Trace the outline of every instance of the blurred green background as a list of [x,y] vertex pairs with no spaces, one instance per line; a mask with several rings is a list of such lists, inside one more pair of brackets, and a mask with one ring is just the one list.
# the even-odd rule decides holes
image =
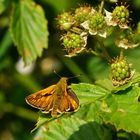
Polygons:
[[[60,39],[61,33],[56,26],[55,19],[57,15],[65,11],[72,10],[82,4],[88,3],[95,7],[101,2],[98,0],[38,0],[34,1],[43,7],[45,15],[48,20],[49,25],[49,48],[44,51],[42,57],[38,58],[36,62],[29,66],[25,69],[16,48],[13,43],[8,29],[11,11],[11,6],[9,0],[5,0],[5,4],[9,6],[0,16],[0,140],[32,140],[35,134],[29,132],[33,129],[38,117],[38,110],[32,108],[26,104],[25,99],[26,96],[52,84],[56,83],[60,79],[57,75],[53,73],[54,68],[61,76],[71,77],[82,73],[82,76],[77,79],[76,78],[71,80],[70,83],[75,83],[82,82],[91,83],[96,80],[101,79],[108,78],[109,73],[108,62],[98,57],[96,57],[92,54],[86,54],[82,55],[72,58],[68,58],[64,57],[61,43]],[[140,19],[138,15],[140,11],[140,0],[127,1],[130,11],[134,11],[129,15],[133,20],[130,21],[130,23],[135,29],[137,24]],[[140,71],[140,65],[139,67],[140,57],[140,51],[139,46],[138,48],[125,52],[130,62],[133,63],[133,67],[138,71]],[[106,40],[105,45],[110,53],[111,57],[118,55],[120,50],[115,46],[112,37],[111,37]],[[111,11],[113,6],[115,6],[115,3],[110,3],[106,0],[105,8]],[[96,44],[96,40],[88,38],[88,45],[92,46]],[[0,12],[3,8],[0,3]]]

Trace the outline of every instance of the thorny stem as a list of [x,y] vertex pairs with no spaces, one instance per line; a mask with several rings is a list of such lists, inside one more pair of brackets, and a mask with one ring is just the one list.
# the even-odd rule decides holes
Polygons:
[[99,13],[102,13],[104,4],[104,0],[102,0],[99,8]]

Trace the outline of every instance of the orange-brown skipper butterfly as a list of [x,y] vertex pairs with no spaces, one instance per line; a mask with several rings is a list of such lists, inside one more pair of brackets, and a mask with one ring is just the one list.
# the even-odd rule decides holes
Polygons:
[[76,111],[78,109],[79,105],[79,101],[76,95],[71,88],[68,87],[67,82],[68,78],[64,77],[62,77],[57,84],[50,86],[49,87],[39,91],[26,97],[26,102],[33,107],[34,107],[43,111],[44,112],[51,112],[51,115],[55,117],[56,117],[58,113],[71,112]]

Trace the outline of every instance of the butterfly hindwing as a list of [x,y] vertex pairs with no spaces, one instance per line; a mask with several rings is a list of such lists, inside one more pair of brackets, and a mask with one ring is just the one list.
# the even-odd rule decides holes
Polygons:
[[79,101],[76,95],[72,89],[70,88],[68,88],[67,90],[68,96],[67,94],[67,99],[69,103],[69,107],[71,109],[68,111],[74,111],[78,109],[79,105]]
[[64,95],[62,99],[61,98],[61,103],[58,108],[58,112],[61,113],[63,113],[69,110],[70,108],[69,107],[69,103],[67,98],[68,97]]

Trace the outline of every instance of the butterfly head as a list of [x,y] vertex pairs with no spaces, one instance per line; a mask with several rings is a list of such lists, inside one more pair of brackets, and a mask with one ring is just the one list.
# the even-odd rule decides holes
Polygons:
[[61,84],[67,84],[68,78],[66,77],[62,77],[59,82]]
[[60,88],[65,90],[67,87],[67,82],[68,78],[67,77],[63,77],[58,81],[57,86],[60,87],[62,87]]

